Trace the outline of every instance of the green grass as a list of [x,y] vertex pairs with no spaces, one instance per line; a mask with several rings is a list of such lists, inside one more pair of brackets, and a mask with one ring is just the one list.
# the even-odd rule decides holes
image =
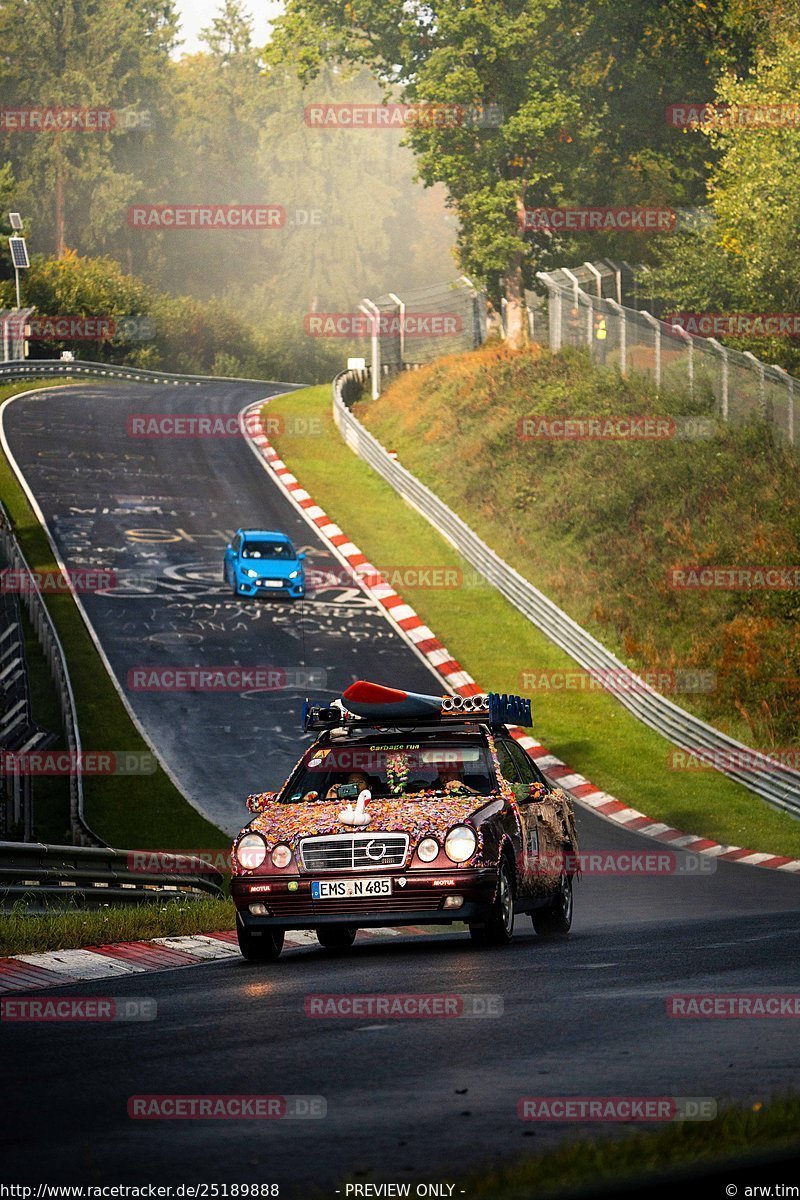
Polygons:
[[[217,849],[229,846],[230,838],[190,806],[160,767],[153,775],[84,777],[85,815],[90,827],[111,845],[135,848]],[[99,656],[72,597],[68,594],[48,595],[44,598],[66,654],[76,702],[83,750],[144,751],[148,749],[131,720]],[[18,540],[32,571],[57,571],[47,538],[4,455],[0,452],[0,498],[7,509]],[[48,796],[44,804],[45,829],[49,832],[62,827],[63,818]],[[43,385],[29,381],[0,388],[0,399]]]
[[0,957],[112,943],[227,930],[234,928],[235,913],[232,901],[225,899],[168,900],[162,903],[88,910],[75,909],[53,910],[44,914],[28,914],[21,904],[9,914],[0,915]]
[[[467,671],[485,688],[516,693],[521,670],[574,670],[574,663],[492,589],[472,582],[470,568],[441,536],[345,446],[332,422],[330,388],[317,386],[276,398],[268,406],[269,414],[286,417],[288,429],[296,416],[322,419],[323,436],[280,436],[275,440],[282,457],[301,483],[377,567],[440,566],[462,570],[466,586],[455,588],[397,586],[399,590]],[[753,849],[800,856],[800,822],[774,810],[718,772],[680,772],[667,769],[668,743],[637,721],[605,692],[537,692],[534,701],[534,734],[556,755],[592,780],[598,786],[650,816],[690,832]]]
[[[622,381],[613,370],[593,367],[583,353],[550,354],[535,347],[523,353],[489,345],[479,352],[451,357],[395,379],[377,402],[358,402],[360,420],[507,561],[636,670],[663,672],[691,668],[711,672],[712,688],[706,693],[676,692],[677,702],[745,743],[763,749],[800,747],[800,590],[677,590],[667,582],[670,568],[694,565],[795,567],[800,561],[800,480],[797,451],[757,422],[729,426],[718,419],[713,397],[668,390],[657,396],[650,382],[635,376]],[[519,437],[519,422],[527,417],[647,415],[704,421],[710,436],[613,441],[532,441]]]
[[[720,1169],[756,1156],[777,1155],[800,1145],[800,1098],[792,1093],[752,1107],[732,1106],[721,1111],[715,1120],[708,1122],[687,1122],[671,1125],[654,1132],[638,1132],[610,1140],[575,1139],[553,1152],[521,1160],[497,1171],[479,1171],[459,1181],[472,1200],[524,1200],[561,1195],[586,1187],[601,1189],[602,1185],[647,1185],[671,1170],[691,1167],[693,1171]],[[765,1164],[764,1179],[775,1173]]]

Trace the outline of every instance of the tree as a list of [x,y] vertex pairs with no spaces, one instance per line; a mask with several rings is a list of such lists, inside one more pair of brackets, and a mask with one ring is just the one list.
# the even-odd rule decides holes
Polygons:
[[[694,136],[712,146],[719,160],[709,182],[709,198],[713,221],[697,235],[685,237],[664,250],[658,275],[659,287],[673,308],[693,311],[796,312],[800,303],[800,194],[796,185],[800,174],[800,141],[797,124],[765,126],[752,117],[765,105],[785,103],[788,112],[797,112],[800,92],[800,40],[795,29],[779,19],[771,25],[751,71],[742,77],[729,71],[720,78],[717,94],[719,116],[699,129]],[[760,357],[794,368],[800,363],[800,346],[785,339],[737,341],[739,349],[750,349]]]
[[[524,296],[529,249],[524,228],[524,210],[531,200],[546,203],[575,160],[575,149],[559,135],[565,126],[577,127],[581,113],[564,60],[552,53],[556,43],[548,30],[557,0],[434,0],[427,4],[395,0],[360,0],[342,5],[335,0],[288,0],[285,15],[276,22],[273,56],[292,57],[304,82],[316,76],[327,60],[368,66],[388,93],[410,102],[442,106],[452,115],[441,123],[420,121],[411,128],[407,139],[417,154],[419,174],[425,184],[444,183],[460,223],[458,250],[462,269],[483,279],[498,281],[507,302],[507,334],[514,345],[526,339]],[[499,124],[491,123],[494,112],[503,117]]]
[[[172,0],[72,0],[26,0],[0,6],[0,43],[4,73],[4,99],[8,108],[104,109],[116,112],[151,102],[162,87],[170,49],[176,36],[176,20]],[[106,131],[69,130],[6,133],[4,141],[21,183],[20,201],[37,214],[40,234],[50,238],[57,257],[63,255],[68,240],[75,242],[81,222],[87,225],[91,192],[117,178],[116,195],[129,193],[134,183],[119,162],[125,158],[124,140],[132,136],[116,125]]]

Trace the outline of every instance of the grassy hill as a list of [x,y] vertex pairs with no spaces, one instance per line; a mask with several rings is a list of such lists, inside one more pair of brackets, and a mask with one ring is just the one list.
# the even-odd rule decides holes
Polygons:
[[[361,400],[356,410],[369,429],[508,561],[632,667],[662,674],[675,700],[731,734],[762,748],[800,747],[800,590],[729,590],[673,587],[671,571],[691,566],[800,567],[800,477],[796,449],[772,441],[764,425],[726,426],[716,419],[712,402],[675,394],[658,396],[643,379],[622,380],[609,370],[592,367],[582,353],[551,354],[535,346],[519,353],[491,344],[474,353],[446,358],[395,380],[378,401]],[[530,440],[519,436],[525,418],[646,416],[672,420],[675,435],[648,440]]]

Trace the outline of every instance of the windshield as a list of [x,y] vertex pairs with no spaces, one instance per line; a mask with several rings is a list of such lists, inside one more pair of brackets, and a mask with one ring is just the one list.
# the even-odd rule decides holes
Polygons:
[[443,795],[490,794],[497,786],[486,747],[478,743],[454,742],[434,744],[364,744],[316,748],[309,752],[282,800],[286,803],[355,799],[360,791],[366,788],[374,798],[411,797],[427,798],[423,793],[433,793],[431,801]]
[[254,540],[242,544],[241,557],[245,559],[274,559],[291,560],[297,556],[291,543],[284,541]]

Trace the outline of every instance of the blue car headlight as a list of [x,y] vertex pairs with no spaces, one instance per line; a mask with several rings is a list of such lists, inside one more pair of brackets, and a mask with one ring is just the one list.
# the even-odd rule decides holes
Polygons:
[[254,579],[258,578],[258,574],[255,570],[248,568],[243,569],[243,573],[246,577]]
[[292,571],[289,575],[289,579],[293,579],[297,578],[300,574],[301,573],[299,569]]

